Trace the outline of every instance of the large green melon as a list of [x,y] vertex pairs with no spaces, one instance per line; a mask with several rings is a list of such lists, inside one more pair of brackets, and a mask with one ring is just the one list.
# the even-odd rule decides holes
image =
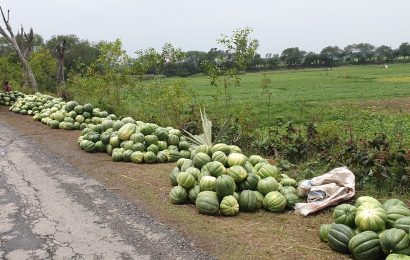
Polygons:
[[198,194],[195,202],[196,206],[196,207],[200,213],[209,215],[213,215],[218,213],[220,204],[216,192],[210,191],[203,191]]
[[241,192],[239,196],[239,202],[240,210],[246,212],[251,212],[255,211],[257,202],[257,198],[255,193],[253,191],[249,190],[245,190]]
[[234,180],[230,176],[226,175],[222,175],[218,177],[215,182],[215,190],[219,198],[222,198],[226,196],[231,195],[235,192],[236,188],[236,185]]
[[365,231],[358,234],[351,238],[348,244],[350,252],[354,257],[354,259],[361,260],[380,259],[383,253],[381,248],[380,241],[378,234],[372,231]]
[[188,194],[185,188],[181,186],[176,186],[171,189],[169,198],[171,203],[176,204],[181,204],[185,202],[188,196]]
[[333,224],[330,228],[329,232],[328,233],[328,241],[329,245],[334,251],[342,253],[349,253],[349,246],[348,246],[351,239],[353,238],[354,234],[353,230],[348,226],[347,225],[339,224]]
[[286,198],[280,192],[276,191],[272,191],[265,195],[264,202],[264,208],[269,211],[274,213],[281,212],[284,210],[287,204]]
[[239,205],[235,197],[231,195],[230,195],[223,197],[223,198],[220,204],[220,210],[223,215],[228,216],[232,216],[236,215],[239,211]]
[[357,209],[355,206],[348,204],[341,204],[336,207],[333,212],[333,218],[335,223],[340,224],[344,224],[352,228],[355,226],[355,220]]

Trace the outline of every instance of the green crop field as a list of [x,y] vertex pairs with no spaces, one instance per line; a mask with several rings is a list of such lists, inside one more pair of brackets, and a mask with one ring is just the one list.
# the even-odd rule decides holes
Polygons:
[[[266,126],[273,122],[267,122],[268,101],[269,97],[267,92],[272,93],[270,109],[271,113],[270,121],[279,116],[298,122],[304,122],[311,119],[322,121],[334,120],[338,119],[338,108],[354,105],[365,109],[371,106],[379,106],[388,110],[394,109],[398,112],[409,107],[403,104],[410,95],[410,64],[395,64],[386,69],[381,69],[378,65],[360,66],[338,67],[328,71],[321,69],[312,69],[290,70],[249,73],[241,75],[241,82],[239,86],[233,86],[229,87],[230,106],[250,106],[258,115],[261,125]],[[196,99],[211,108],[213,113],[220,114],[224,111],[224,98],[222,86],[215,87],[211,86],[206,75],[182,79],[189,85],[192,86],[196,94]],[[266,92],[262,92],[262,81],[265,77],[270,80]],[[391,103],[385,101],[396,101]]]

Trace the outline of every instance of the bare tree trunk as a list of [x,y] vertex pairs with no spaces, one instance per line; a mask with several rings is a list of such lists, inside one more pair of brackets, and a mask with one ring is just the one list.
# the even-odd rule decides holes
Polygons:
[[62,85],[65,83],[64,66],[65,47],[66,42],[65,40],[57,46],[58,60],[57,75],[56,79],[57,79],[58,84]]
[[35,79],[34,75],[30,66],[23,54],[16,40],[16,38],[11,27],[9,23],[9,12],[8,10],[7,20],[6,18],[0,5],[0,9],[3,19],[4,23],[9,34],[0,26],[0,34],[8,40],[12,45],[21,63],[27,79],[29,82],[33,90],[36,91],[38,90],[37,83]]

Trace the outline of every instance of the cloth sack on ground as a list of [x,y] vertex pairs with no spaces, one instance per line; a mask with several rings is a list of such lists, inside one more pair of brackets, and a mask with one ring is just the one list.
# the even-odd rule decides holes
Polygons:
[[346,167],[338,167],[323,175],[307,180],[301,182],[298,187],[298,192],[300,196],[307,196],[307,203],[297,203],[295,206],[295,211],[305,216],[330,206],[339,204],[344,201],[351,199],[355,194],[355,175]]

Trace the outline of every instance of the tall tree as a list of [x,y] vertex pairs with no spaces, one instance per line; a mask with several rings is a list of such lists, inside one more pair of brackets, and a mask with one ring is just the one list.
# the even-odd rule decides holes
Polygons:
[[[0,28],[0,33],[13,47],[22,65],[24,73],[25,73],[25,77],[28,81],[29,84],[34,91],[38,91],[37,83],[31,68],[20,47],[17,42],[15,34],[14,34],[9,22],[9,9],[7,13],[7,19],[6,17],[1,6],[0,5],[0,9],[4,24],[5,24],[5,30],[1,25]],[[29,37],[26,34],[27,38]]]
[[339,61],[342,56],[343,52],[338,46],[330,46],[323,48],[321,52],[320,53],[322,61],[327,65],[325,66],[333,66]]
[[303,61],[304,66],[315,66],[320,65],[321,61],[321,55],[314,52],[310,52],[305,55],[304,62]]
[[398,53],[399,56],[403,56],[405,60],[408,57],[410,57],[410,44],[408,42],[404,42],[406,43],[403,43],[399,46]]
[[353,44],[346,46],[344,50],[345,52],[345,59],[348,61],[352,62],[356,61],[359,63],[365,63],[370,61],[373,59],[374,55],[375,46],[372,45],[368,43],[360,43],[358,44]]
[[394,52],[391,47],[385,45],[379,46],[381,47],[376,48],[375,52],[375,56],[379,62],[387,62],[391,61],[394,57]]
[[65,79],[67,76],[67,71],[73,70],[78,73],[82,72],[82,69],[88,66],[92,63],[97,59],[99,55],[99,51],[97,47],[85,40],[80,39],[78,36],[70,34],[72,35],[56,35],[46,42],[46,46],[57,60],[59,55],[56,47],[60,44],[65,41],[64,67],[65,75]]
[[305,52],[300,50],[298,47],[291,47],[293,48],[288,48],[283,51],[280,58],[286,65],[290,66],[294,66],[299,65],[302,63],[304,56]]

